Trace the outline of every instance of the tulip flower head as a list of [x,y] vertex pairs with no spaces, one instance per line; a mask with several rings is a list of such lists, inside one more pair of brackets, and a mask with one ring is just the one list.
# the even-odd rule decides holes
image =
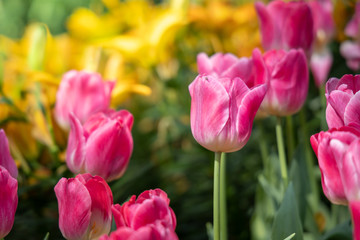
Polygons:
[[18,170],[16,165],[11,155],[10,156],[10,152],[8,140],[3,129],[0,129],[0,166],[4,167],[10,173],[13,178],[17,178],[18,174]]
[[329,200],[333,203],[346,205],[348,201],[346,194],[346,184],[341,175],[343,164],[343,156],[348,151],[350,144],[360,138],[360,125],[352,124],[349,126],[344,126],[337,129],[335,128],[329,130],[325,132],[321,132],[310,137],[310,141],[313,149],[318,159],[321,175],[322,185],[324,193]]
[[294,48],[302,48],[307,53],[311,52],[314,39],[313,20],[311,10],[306,2],[296,1],[285,2],[280,0],[276,0],[270,2],[267,6],[260,2],[255,2],[255,7],[259,18],[262,38],[262,43],[265,50],[280,49],[288,50]]
[[179,240],[175,232],[176,224],[176,217],[173,211],[169,205],[170,201],[165,192],[160,189],[146,191],[140,194],[137,199],[135,195],[131,197],[129,201],[124,203],[122,206],[118,204],[113,205],[112,209],[116,225],[118,229],[109,236],[103,236],[101,240],[130,239],[157,240]]
[[352,75],[346,74],[341,79],[333,78],[329,79],[326,85],[326,93],[325,95],[327,100],[326,115],[326,120],[329,128],[337,128],[352,123],[356,123],[360,124],[360,75]]
[[191,126],[192,134],[199,144],[208,149],[215,152],[233,152],[242,148],[246,143],[250,136],[254,117],[266,93],[266,85],[264,84],[250,88],[246,84],[240,77],[231,78],[227,77],[220,77],[212,75],[200,75],[189,85],[189,90],[191,98]]
[[98,239],[101,235],[109,233],[111,227],[112,217],[111,208],[113,201],[112,193],[110,188],[107,184],[101,177],[97,176],[94,177],[89,174],[80,174],[73,178],[69,179],[63,178],[58,182],[54,189],[58,200],[59,216],[59,227],[64,237],[69,240],[79,240]]
[[18,184],[17,180],[10,174],[6,168],[0,166],[0,223],[0,239],[3,239],[9,233],[12,228],[14,222],[15,214],[18,202],[18,193],[17,195]]
[[71,127],[66,155],[66,164],[73,173],[88,173],[100,176],[107,181],[111,181],[120,178],[124,173],[127,167],[133,148],[133,141],[131,133],[133,122],[133,116],[128,111],[124,110],[117,111],[111,110],[93,115],[87,120],[83,126],[74,115],[70,115]]
[[255,70],[255,73],[263,75],[264,71],[266,76],[265,78],[260,77],[256,77],[256,84],[267,83],[268,85],[268,90],[264,99],[261,105],[261,109],[272,115],[279,116],[286,116],[298,112],[305,102],[307,96],[309,80],[307,63],[305,55],[302,49],[296,50],[291,50],[287,52],[283,50],[272,50],[267,52],[262,56],[259,50],[255,49],[253,52],[253,58]]
[[63,128],[67,129],[70,124],[70,115],[71,113],[79,119],[82,124],[92,115],[98,112],[104,111],[109,108],[111,93],[114,86],[114,82],[107,81],[103,81],[100,75],[96,73],[90,73],[83,71],[77,71],[73,70],[64,74],[56,96],[55,115],[57,121]]

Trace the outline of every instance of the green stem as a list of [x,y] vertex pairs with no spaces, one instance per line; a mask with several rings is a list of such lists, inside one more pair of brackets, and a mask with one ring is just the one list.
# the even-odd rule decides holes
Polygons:
[[220,168],[221,156],[221,152],[215,152],[214,171],[214,182],[213,203],[213,226],[214,240],[220,240],[220,190]]
[[301,109],[299,113],[301,129],[302,129],[303,138],[305,151],[306,165],[309,179],[310,183],[311,191],[313,194],[315,202],[315,206],[316,210],[318,208],[319,196],[318,185],[317,187],[316,179],[314,171],[314,161],[312,153],[312,151],[310,148],[310,137],[308,134],[308,130],[306,124],[306,117],[304,109]]
[[226,188],[226,155],[224,152],[221,157],[220,168],[220,239],[222,240],[226,240],[227,238],[227,207]]
[[279,157],[281,174],[283,181],[285,189],[286,189],[288,182],[287,166],[283,138],[281,123],[281,118],[279,117],[277,117],[276,130],[277,141],[278,149],[278,153]]
[[326,114],[325,115],[326,109],[326,104],[325,89],[325,85],[324,85],[320,87],[319,92],[320,96],[321,108],[322,113],[321,116],[321,130],[325,131],[327,129]]
[[293,126],[293,120],[292,115],[288,115],[290,116],[286,116],[286,137],[288,149],[288,158],[290,162],[292,159],[295,147],[294,135]]

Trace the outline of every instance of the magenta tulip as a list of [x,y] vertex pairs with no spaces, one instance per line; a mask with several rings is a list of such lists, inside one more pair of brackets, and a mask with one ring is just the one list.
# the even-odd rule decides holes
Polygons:
[[325,132],[321,132],[310,137],[311,144],[316,155],[317,155],[321,174],[322,185],[324,193],[331,202],[335,204],[342,204],[346,205],[348,202],[344,188],[344,183],[341,176],[341,168],[344,155],[352,142],[360,138],[360,125],[352,124],[349,126],[345,126],[338,129],[333,128]]
[[93,175],[99,175],[107,181],[111,181],[120,178],[124,173],[127,167],[133,148],[133,141],[131,133],[133,122],[133,116],[127,110],[121,110],[117,112],[113,110],[110,110],[96,114],[89,118],[83,126],[75,116],[70,115],[71,125],[71,129],[68,142],[68,147],[66,153],[66,164],[73,173],[89,173]]
[[12,228],[14,222],[15,214],[18,202],[18,196],[17,191],[18,187],[18,183],[16,179],[12,177],[10,173],[4,167],[0,166],[0,223],[0,239],[4,238],[9,233]]
[[354,122],[360,124],[360,75],[354,75],[344,75],[341,79],[333,78],[329,79],[326,85],[326,95],[327,102],[326,115],[326,120],[329,128],[337,128]]
[[287,52],[283,50],[272,50],[267,52],[262,56],[259,50],[255,49],[253,52],[253,57],[255,72],[262,75],[266,72],[266,78],[256,77],[256,84],[264,83],[268,83],[268,90],[264,99],[261,105],[261,109],[272,115],[279,116],[286,116],[298,112],[305,102],[307,96],[309,80],[306,58],[303,50],[291,50]]
[[355,201],[350,201],[349,205],[349,209],[351,213],[353,225],[353,240],[360,240],[360,200],[353,200]]
[[59,227],[64,237],[65,238],[71,240],[81,240],[96,239],[100,237],[101,235],[109,233],[111,227],[112,215],[111,207],[113,203],[113,199],[111,189],[101,177],[97,176],[94,177],[89,174],[82,174],[70,179],[62,178],[57,184],[54,189],[58,200],[59,216]]
[[271,1],[267,6],[260,2],[256,2],[255,6],[260,22],[263,47],[267,50],[276,49],[281,49],[288,50],[294,48],[302,48],[306,53],[310,53],[314,41],[313,20],[311,10],[307,3],[305,2],[292,1],[287,3],[279,0]]
[[8,145],[8,140],[3,129],[0,129],[0,166],[4,167],[10,173],[12,177],[16,179],[18,175],[18,170],[16,165],[15,162],[10,154],[9,143]]
[[70,124],[70,114],[73,114],[83,123],[92,115],[98,112],[104,111],[109,108],[111,93],[114,86],[114,82],[107,81],[103,81],[101,76],[97,73],[91,73],[83,71],[79,71],[72,70],[63,75],[56,97],[55,116],[59,125],[64,128],[68,128]]
[[129,201],[124,203],[122,206],[118,204],[114,205],[112,209],[116,225],[119,228],[124,227],[128,227],[134,230],[136,230],[144,226],[157,224],[159,222],[164,226],[173,230],[174,231],[176,227],[176,217],[173,211],[169,205],[170,201],[165,192],[160,189],[156,189],[154,190],[148,190],[140,194],[137,199],[135,195],[132,196]]
[[359,69],[360,69],[360,2],[356,3],[356,7],[354,15],[347,25],[345,29],[345,34],[350,37],[352,38],[352,40],[348,40],[342,43],[340,47],[340,52],[342,55],[347,61],[347,63],[348,67],[355,71]]
[[266,93],[266,85],[263,84],[249,89],[245,82],[240,77],[230,78],[226,77],[222,78],[211,75],[200,75],[190,84],[189,89],[191,97],[191,129],[194,137],[200,145],[214,152],[233,152],[242,148],[246,143],[250,136],[254,117]]

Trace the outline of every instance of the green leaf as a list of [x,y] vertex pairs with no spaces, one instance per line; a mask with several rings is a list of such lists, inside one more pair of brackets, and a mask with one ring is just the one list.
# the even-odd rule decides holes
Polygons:
[[44,240],[48,240],[49,239],[49,235],[50,235],[48,231],[44,238]]
[[338,225],[333,229],[325,234],[321,239],[322,240],[351,240],[352,238],[352,230],[351,226],[350,221],[348,221],[340,225]]
[[273,240],[281,239],[285,239],[290,235],[294,233],[296,234],[293,239],[296,240],[303,240],[303,233],[302,226],[299,215],[297,203],[295,196],[293,184],[290,183],[286,191],[284,198],[276,215],[274,222],[271,236]]
[[293,238],[296,234],[294,233],[292,234],[285,239],[283,240],[289,240]]

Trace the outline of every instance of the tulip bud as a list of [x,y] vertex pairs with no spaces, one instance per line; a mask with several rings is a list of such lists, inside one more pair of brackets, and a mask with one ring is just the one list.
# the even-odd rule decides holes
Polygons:
[[4,238],[9,233],[12,228],[14,221],[15,214],[18,202],[18,194],[17,196],[18,183],[16,179],[12,177],[8,171],[4,167],[0,166],[0,223],[0,239]]
[[7,138],[3,129],[0,129],[0,166],[4,167],[10,173],[12,177],[16,179],[18,175],[18,170],[16,165],[11,155],[10,154],[9,146]]
[[325,94],[327,101],[326,116],[326,120],[329,128],[338,128],[345,125],[349,125],[351,123],[356,123],[360,124],[360,75],[354,75],[346,74],[341,79],[333,78],[329,79],[326,85],[326,94]]
[[98,176],[93,177],[89,174],[82,174],[70,179],[62,178],[57,184],[54,189],[58,200],[59,218],[59,227],[64,237],[69,240],[80,240],[96,239],[100,237],[101,235],[109,233],[111,226],[112,219],[111,208],[113,201],[112,193],[110,188],[102,178]]
[[351,143],[360,137],[360,125],[351,124],[350,126],[345,126],[338,129],[333,128],[325,132],[321,132],[310,137],[310,141],[313,149],[318,158],[319,165],[321,173],[322,186],[325,196],[333,203],[347,205],[348,200],[345,194],[346,190],[345,183],[341,173],[343,164],[343,156],[348,150]]
[[107,181],[111,181],[120,178],[124,173],[127,167],[133,148],[133,141],[131,133],[131,129],[133,124],[133,117],[127,110],[121,110],[117,112],[113,110],[108,111],[96,114],[89,118],[83,126],[75,116],[71,115],[71,130],[69,136],[68,145],[66,153],[66,164],[73,173],[89,173],[93,175],[99,175]]
[[303,105],[307,97],[309,80],[307,62],[303,50],[290,50],[288,53],[283,50],[273,50],[266,52],[262,57],[259,50],[255,49],[253,52],[253,57],[255,72],[257,74],[263,75],[265,70],[267,78],[256,77],[256,84],[267,83],[268,85],[268,90],[264,99],[261,105],[261,109],[275,116],[284,116],[291,115],[299,111]]
[[296,1],[286,2],[279,0],[271,1],[267,6],[260,2],[256,2],[255,6],[260,22],[260,26],[262,37],[262,42],[263,46],[266,50],[275,49],[281,49],[288,50],[294,48],[302,48],[306,53],[310,52],[314,41],[313,20],[311,10],[306,2],[298,2]]
[[74,114],[79,119],[82,124],[92,115],[98,112],[104,111],[108,109],[110,102],[111,92],[114,86],[114,82],[103,81],[100,75],[96,73],[90,73],[83,71],[79,71],[72,70],[63,75],[56,97],[55,116],[59,125],[64,128],[68,128],[70,123],[70,113]]

